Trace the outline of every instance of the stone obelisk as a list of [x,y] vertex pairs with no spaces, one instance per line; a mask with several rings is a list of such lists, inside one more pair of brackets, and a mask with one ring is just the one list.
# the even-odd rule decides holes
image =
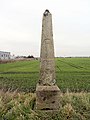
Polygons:
[[60,100],[59,102],[60,95],[59,97],[60,93],[60,89],[57,87],[55,77],[55,65],[54,48],[53,38],[52,23],[52,14],[48,11],[50,10],[45,10],[44,15],[43,13],[42,28],[41,47],[40,62],[40,78],[36,88],[36,109],[41,110],[55,110],[59,109],[59,105],[60,103],[59,104]]

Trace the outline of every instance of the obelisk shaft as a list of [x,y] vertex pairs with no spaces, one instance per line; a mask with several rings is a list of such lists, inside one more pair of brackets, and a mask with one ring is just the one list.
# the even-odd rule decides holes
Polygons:
[[51,13],[47,10],[46,10],[43,15],[42,26],[42,30],[41,47],[40,64],[40,77],[39,84],[37,84],[36,91],[36,109],[39,110],[58,110],[60,105],[59,96],[60,98],[60,90],[56,84],[55,83],[55,68],[54,51],[53,37],[52,26],[52,17]]
[[40,84],[43,85],[50,85],[50,86],[55,84],[55,66],[54,53],[54,49],[53,38],[52,23],[52,17],[51,13],[47,10],[46,10],[43,15],[42,26],[42,32],[41,43],[41,47],[40,62],[41,60],[40,65]]

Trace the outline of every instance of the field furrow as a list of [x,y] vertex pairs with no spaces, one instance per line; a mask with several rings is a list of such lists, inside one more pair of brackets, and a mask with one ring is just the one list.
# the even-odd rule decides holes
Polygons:
[[[90,92],[90,58],[56,58],[55,63],[56,61],[56,80],[57,84],[63,93],[64,92],[68,90],[73,92],[82,91],[86,91]],[[31,91],[35,91],[35,88],[38,81],[39,80],[40,62],[39,60],[35,60],[31,61],[21,61],[10,63],[4,64],[0,64],[0,88],[6,90],[10,89],[13,90],[18,89],[19,91],[23,91],[27,92]]]

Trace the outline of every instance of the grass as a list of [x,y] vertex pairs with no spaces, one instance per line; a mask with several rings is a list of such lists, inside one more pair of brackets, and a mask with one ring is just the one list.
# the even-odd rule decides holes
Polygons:
[[82,93],[69,93],[68,90],[65,94],[61,93],[60,98],[60,103],[61,105],[58,112],[55,114],[54,115],[48,114],[43,111],[36,111],[35,109],[35,105],[36,97],[35,93],[27,93],[14,91],[14,92],[7,91],[5,94],[5,92],[1,90],[0,93],[0,120],[90,120],[90,93],[80,92]]
[[[90,58],[57,58],[55,62],[56,62],[56,78],[57,84],[63,93],[67,91],[67,89],[71,92],[76,92],[85,91],[90,92]],[[20,91],[30,92],[34,92],[35,90],[36,85],[39,79],[39,68],[40,64],[38,60],[35,60],[31,61],[19,61],[11,63],[4,64],[0,64],[0,88],[6,90],[10,89],[11,90],[13,91],[17,89]]]
[[39,68],[40,64],[38,60],[28,61],[19,61],[11,63],[4,64],[0,64],[0,89],[1,87],[0,94],[0,120],[90,120],[90,58],[58,58],[55,60],[56,64],[56,76],[57,84],[60,88],[62,92],[61,91],[60,98],[60,106],[59,110],[55,115],[46,113],[43,111],[36,111],[35,108],[36,94],[34,93],[30,93],[35,91],[36,83],[38,82],[39,78]]
[[90,91],[90,58],[63,58],[61,59],[57,59],[56,62],[56,76],[58,85],[63,91],[67,91],[66,90],[68,87],[70,91],[77,91],[75,92],[82,91]]
[[0,78],[0,85],[1,89],[5,89],[6,90],[10,89],[13,90],[18,89],[22,91],[26,91],[28,92],[33,91],[35,90],[35,86],[37,82],[39,75],[39,61],[19,61],[17,62],[5,64],[0,64],[0,73],[1,71]]

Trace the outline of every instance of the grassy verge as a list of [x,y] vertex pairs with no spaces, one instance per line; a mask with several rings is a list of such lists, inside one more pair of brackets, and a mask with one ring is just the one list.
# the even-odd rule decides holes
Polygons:
[[30,93],[18,92],[17,91],[11,92],[7,91],[6,93],[2,91],[0,91],[0,120],[90,120],[90,93],[83,93],[85,92],[77,93],[70,93],[68,92],[64,94],[62,93],[60,96],[60,103],[61,105],[58,113],[54,116],[52,116],[50,115],[40,111],[38,112],[34,110],[35,102],[36,101],[36,97],[34,93]]

